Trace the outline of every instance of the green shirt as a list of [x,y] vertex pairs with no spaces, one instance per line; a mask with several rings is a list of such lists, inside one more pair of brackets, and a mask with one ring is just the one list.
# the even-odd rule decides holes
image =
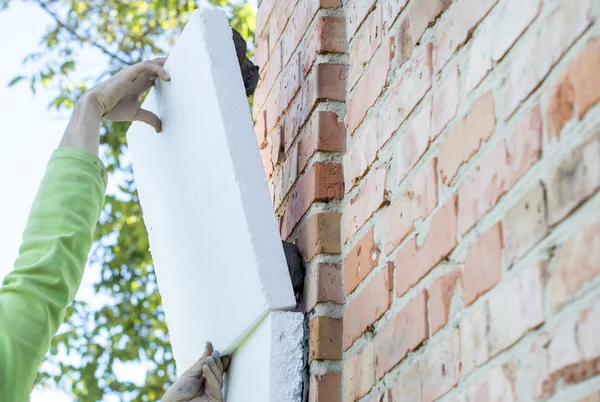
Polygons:
[[0,402],[27,402],[39,368],[54,336],[63,320],[67,306],[71,303],[79,287],[93,240],[93,234],[103,206],[106,186],[106,172],[101,161],[94,155],[82,150],[71,148],[60,148],[53,153],[30,213],[14,270],[6,276],[0,289]]

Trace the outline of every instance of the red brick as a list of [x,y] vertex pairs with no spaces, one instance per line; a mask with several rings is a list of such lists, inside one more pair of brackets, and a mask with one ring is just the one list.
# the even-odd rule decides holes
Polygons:
[[337,254],[341,253],[340,236],[340,220],[341,214],[337,213],[319,213],[310,217],[300,229],[297,235],[296,242],[302,253],[304,260],[308,263],[317,254],[323,253],[326,254]]
[[435,213],[431,220],[429,231],[421,247],[417,246],[416,237],[406,243],[399,251],[396,256],[396,292],[398,296],[402,296],[454,249],[457,244],[457,212],[456,197],[452,197],[444,206]]
[[307,77],[303,88],[300,108],[302,109],[299,119],[299,125],[302,126],[310,111],[312,111],[317,102],[326,100],[345,101],[346,97],[346,88],[347,66],[334,64],[317,64],[311,71]]
[[487,335],[488,327],[488,311],[486,303],[478,303],[469,310],[468,315],[462,318],[460,325],[461,346],[462,376],[465,377],[471,373],[478,367],[484,364],[489,359]]
[[476,101],[469,112],[450,132],[439,147],[440,172],[442,180],[445,184],[449,184],[456,175],[460,166],[469,161],[472,156],[479,150],[481,143],[488,140],[494,132],[496,122],[494,110],[494,99],[492,93],[488,92]]
[[491,294],[488,301],[489,319],[488,339],[490,348],[490,356],[494,356],[503,350],[510,347],[529,331],[544,323],[544,290],[545,262],[538,262],[505,281],[498,291]]
[[306,214],[312,204],[316,202],[325,202],[337,199],[342,199],[344,192],[342,167],[339,163],[326,162],[318,162],[313,165],[300,180],[291,195],[285,208],[285,212],[283,216],[281,233],[284,238],[288,237],[302,217]]
[[310,377],[309,402],[321,402],[325,401],[332,402],[342,402],[342,391],[341,387],[342,377],[340,373],[325,373],[327,374],[313,375]]
[[[431,120],[431,98],[428,98],[424,103],[423,107],[415,117],[410,121],[408,126],[404,133],[400,135],[394,149],[392,168],[391,174],[393,183],[400,184],[409,172],[415,165],[428,148],[430,141],[429,136]],[[380,142],[380,147],[382,145],[383,138]],[[381,135],[381,130],[377,132]]]
[[357,84],[355,89],[348,101],[347,116],[347,123],[348,133],[352,135],[366,116],[368,110],[378,99],[387,81],[387,77],[390,70],[391,61],[393,57],[393,51],[391,45],[391,40],[387,40],[382,46],[371,62],[369,68],[365,73]]
[[499,143],[492,150],[476,168],[462,185],[459,190],[460,217],[459,222],[460,233],[464,234],[479,221],[532,165],[540,159],[542,150],[541,131],[542,125],[539,107],[535,107],[525,118],[517,124],[510,139]]
[[421,402],[421,391],[422,385],[418,361],[409,366],[398,375],[391,387],[390,392],[390,402]]
[[376,359],[376,369],[377,379],[380,379],[403,359],[411,351],[415,350],[428,336],[427,311],[427,293],[422,291],[419,295],[412,299],[404,309],[400,312],[383,328],[379,332],[374,339]]
[[347,307],[344,313],[344,317],[343,324],[344,328],[343,335],[344,340],[343,343],[344,350],[346,350],[376,321],[387,311],[391,303],[393,282],[392,281],[393,275],[389,266],[383,269],[373,277],[367,285]]
[[[283,200],[292,187],[298,175],[297,172],[297,147],[293,147],[288,156],[280,167],[275,172],[272,178],[268,183],[271,192],[274,208],[277,209],[281,204]],[[279,142],[275,142],[272,146],[276,155],[279,148]],[[271,136],[271,140],[276,140],[281,137],[275,136]],[[277,164],[273,160],[273,156],[271,156],[272,165],[274,166]]]
[[310,337],[309,342],[309,364],[314,360],[342,360],[342,335],[343,327],[342,320],[328,317],[319,316],[311,320],[309,324]]
[[304,45],[302,70],[304,75],[308,74],[319,54],[342,54],[347,52],[347,45],[345,33],[345,19],[337,17],[323,16],[325,17],[318,17],[315,27],[309,31],[306,41]]
[[545,180],[547,195],[548,217],[550,226],[556,224],[590,196],[595,193],[600,185],[600,151],[600,136],[596,136],[581,146],[573,150],[562,159],[550,172]]
[[435,279],[431,285],[429,291],[429,308],[431,331],[432,335],[445,326],[449,319],[452,300],[455,296],[457,283],[460,275],[459,271],[454,271]]
[[459,89],[459,69],[454,67],[446,77],[444,77],[440,85],[434,90],[433,99],[431,129],[431,138],[436,138],[446,126],[451,119],[456,115],[458,105]]
[[384,26],[386,30],[389,30],[398,16],[401,11],[403,10],[407,3],[407,0],[382,0],[383,6],[383,16]]
[[380,124],[377,131],[381,133],[379,144],[384,144],[406,119],[431,87],[432,81],[431,63],[432,51],[432,47],[429,43],[421,52],[415,56],[413,64],[406,69],[398,83],[388,90],[389,95],[382,103],[378,110],[378,120]]
[[570,47],[577,37],[581,35],[589,25],[591,21],[590,12],[591,0],[582,0],[563,3],[541,23],[533,34],[528,36],[526,40],[512,56],[503,90],[504,97],[503,108],[503,118],[511,115],[522,101],[526,99],[532,91],[536,89],[556,63]]
[[518,399],[515,387],[517,366],[516,361],[512,360],[499,367],[494,368],[484,377],[471,386],[466,390],[467,402],[492,401],[517,401]]
[[545,236],[548,230],[547,215],[544,189],[542,185],[538,184],[530,190],[522,200],[508,211],[503,220],[503,233],[504,257],[509,268],[515,260],[523,255],[529,250],[541,239]]
[[481,236],[472,246],[467,255],[461,279],[464,303],[467,306],[471,304],[478,298],[494,286],[500,281],[502,273],[502,231],[501,224],[498,223]]
[[540,336],[533,346],[531,355],[529,360],[533,362],[535,375],[534,382],[534,397],[539,398],[551,396],[555,393],[557,383],[572,384],[579,383],[600,373],[600,344],[598,340],[598,333],[600,329],[600,303],[596,300],[592,305],[576,315],[570,314],[559,324]]
[[365,18],[368,14],[375,6],[376,0],[348,0],[344,6],[347,20],[347,26],[346,30],[347,38],[348,42],[350,42],[359,26],[361,25]]
[[556,309],[582,288],[582,286],[600,274],[600,221],[588,223],[573,237],[559,247],[554,255],[549,283],[549,296],[552,307]]
[[311,157],[317,152],[345,152],[345,128],[343,122],[334,112],[315,112],[311,117],[307,125],[303,136],[298,143],[298,168],[299,172],[303,172]]
[[548,91],[547,96],[548,135],[550,140],[555,137],[559,137],[562,130],[566,123],[572,119],[575,114],[575,106],[579,119],[583,118],[587,111],[600,100],[600,80],[596,74],[600,69],[600,38],[591,41],[583,51],[572,61],[564,74],[555,86]]
[[259,6],[257,10],[256,21],[256,31],[255,31],[257,38],[260,38],[262,33],[264,32],[264,29],[274,8],[274,6],[277,0],[260,0],[259,2],[260,8]]
[[282,117],[278,128],[276,129],[280,136],[284,154],[288,152],[289,148],[293,144],[295,139],[299,133],[301,124],[304,124],[306,109],[301,103],[303,100],[301,94],[295,97],[289,109]]
[[386,182],[387,180],[387,166],[381,166],[370,173],[366,178],[358,194],[351,199],[344,210],[343,221],[343,242],[344,244],[362,227],[375,211],[379,209],[387,200]]
[[267,133],[266,128],[265,113],[260,113],[255,124],[255,136],[256,134],[258,144],[260,149],[264,149],[267,145]]
[[438,198],[437,188],[436,159],[434,158],[421,169],[414,177],[409,187],[401,194],[393,200],[389,206],[385,209],[383,217],[378,222],[378,238],[386,255],[389,255],[414,229],[414,222],[426,216],[437,206]]
[[305,306],[305,312],[309,312],[315,307],[317,303],[324,303],[331,302],[337,304],[343,304],[345,299],[342,284],[342,267],[336,264],[318,263],[306,277],[304,294]]
[[469,35],[491,8],[499,0],[456,0],[444,15],[439,23],[435,34],[434,43],[434,73],[436,74],[443,68],[459,46],[467,40]]
[[343,402],[356,402],[362,397],[368,393],[375,383],[375,356],[373,342],[369,342],[361,352],[349,357],[344,361],[343,380]]
[[273,87],[282,70],[281,57],[281,48],[277,47],[271,56],[268,64],[257,64],[260,62],[255,60],[256,64],[261,66],[260,73],[260,79],[253,98],[253,116],[256,120],[259,112],[264,114],[264,108],[267,98]]
[[374,161],[379,150],[377,138],[377,121],[375,115],[371,115],[352,138],[351,143],[343,161],[344,170],[345,188],[348,193],[358,182],[365,172]]
[[313,1],[300,1],[288,20],[286,28],[281,38],[282,48],[283,64],[286,65],[288,61],[293,55],[301,40],[307,32],[307,29],[318,9],[318,5],[316,1],[312,0]]
[[374,236],[374,230],[372,227],[349,253],[344,260],[344,290],[346,295],[350,294],[367,276],[379,263],[380,250],[375,243]]
[[461,363],[460,348],[460,336],[458,328],[445,333],[443,338],[429,346],[428,352],[419,362],[422,385],[422,402],[432,402],[446,393],[458,383],[460,376],[460,367]]
[[289,1],[278,1],[271,15],[269,24],[268,37],[269,50],[271,53],[277,44],[278,44],[286,26],[290,20],[290,18],[298,0],[291,0]]
[[300,68],[299,61],[296,57],[281,73],[280,76],[275,83],[269,95],[264,107],[267,113],[266,120],[267,132],[271,132],[280,118],[282,114],[288,107],[300,88]]
[[382,32],[382,14],[381,7],[377,7],[369,16],[365,23],[365,27],[355,39],[353,47],[350,49],[349,56],[350,65],[349,70],[349,88],[352,89],[360,77],[382,42],[383,33]]
[[480,29],[474,37],[467,63],[468,68],[465,85],[467,93],[471,92],[485,77],[495,63],[499,62],[536,17],[539,13],[541,8],[541,0],[507,0],[499,3],[481,25]]

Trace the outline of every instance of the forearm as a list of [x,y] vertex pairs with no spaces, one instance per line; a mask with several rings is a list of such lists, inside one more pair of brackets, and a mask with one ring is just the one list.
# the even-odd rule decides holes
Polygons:
[[87,151],[97,156],[99,152],[99,135],[102,118],[102,113],[98,104],[94,99],[86,94],[77,102],[71,119],[66,129],[60,145],[61,148],[75,148]]

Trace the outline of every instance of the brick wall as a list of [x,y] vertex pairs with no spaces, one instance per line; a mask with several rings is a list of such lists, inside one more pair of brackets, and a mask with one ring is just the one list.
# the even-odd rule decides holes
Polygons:
[[600,401],[600,237],[600,2],[589,0],[261,0],[258,8],[256,63],[261,66],[261,81],[254,100],[257,136],[283,238],[297,242],[309,264],[304,303],[309,321],[309,402],[456,401],[468,402],[533,400]]

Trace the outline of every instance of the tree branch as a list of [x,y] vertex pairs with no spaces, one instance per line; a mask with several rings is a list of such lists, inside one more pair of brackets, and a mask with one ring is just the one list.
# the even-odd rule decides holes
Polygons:
[[132,65],[133,63],[129,61],[125,60],[116,54],[112,52],[103,46],[95,42],[90,38],[82,35],[78,33],[75,29],[64,22],[60,20],[60,19],[56,13],[49,9],[48,5],[41,0],[35,0],[43,10],[47,12],[55,21],[59,27],[61,27],[65,29],[69,32],[76,38],[81,41],[87,43],[103,52],[105,54],[121,63],[125,65]]

